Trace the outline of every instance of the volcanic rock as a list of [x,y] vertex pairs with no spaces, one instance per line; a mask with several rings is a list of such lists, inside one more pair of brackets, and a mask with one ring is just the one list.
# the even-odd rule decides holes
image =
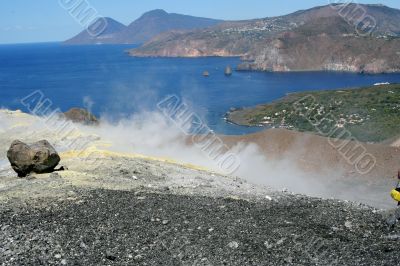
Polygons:
[[81,123],[87,125],[95,125],[99,124],[99,122],[97,118],[93,114],[86,110],[81,108],[73,108],[68,111],[64,113],[66,119],[74,122]]
[[54,171],[54,169],[58,164],[60,162],[60,158],[58,154],[48,141],[44,140],[34,143],[30,145],[24,143],[18,140],[12,142],[7,154],[8,159],[12,167],[19,177],[24,177],[33,172],[36,173],[46,173]]

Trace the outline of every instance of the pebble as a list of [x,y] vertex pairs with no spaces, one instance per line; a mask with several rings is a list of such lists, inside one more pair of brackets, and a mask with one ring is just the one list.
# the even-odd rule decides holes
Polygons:
[[347,229],[351,229],[353,226],[351,222],[350,221],[346,221],[345,224],[345,226]]
[[280,245],[284,243],[285,238],[282,239],[281,238],[278,242],[277,240],[277,245]]
[[109,252],[107,252],[106,254],[106,258],[109,260],[114,261],[118,258],[116,256]]
[[89,247],[83,242],[82,243],[81,241],[80,246],[82,249],[86,249]]
[[52,178],[61,178],[61,177],[58,173],[54,172],[52,173],[51,173],[49,177]]
[[237,249],[239,247],[239,243],[235,241],[233,241],[229,243],[228,246],[229,248],[233,249]]
[[264,246],[268,249],[272,248],[274,246],[267,241],[265,241],[264,244]]
[[392,240],[396,240],[400,239],[400,235],[389,235],[384,238],[386,238]]
[[293,262],[293,258],[292,257],[288,257],[284,259],[285,261],[286,262],[291,264]]

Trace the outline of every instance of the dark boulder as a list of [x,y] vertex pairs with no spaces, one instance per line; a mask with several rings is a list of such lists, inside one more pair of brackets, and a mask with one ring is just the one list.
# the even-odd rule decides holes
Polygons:
[[36,173],[48,173],[53,171],[60,161],[60,158],[58,154],[48,141],[44,140],[39,141],[30,145],[24,143],[16,139],[11,145],[7,153],[7,156],[10,162],[12,167],[19,177],[24,177],[33,172]]
[[95,125],[99,124],[99,122],[97,118],[91,113],[85,109],[79,108],[73,108],[68,111],[64,113],[64,115],[66,119],[77,123],[81,123],[87,125]]

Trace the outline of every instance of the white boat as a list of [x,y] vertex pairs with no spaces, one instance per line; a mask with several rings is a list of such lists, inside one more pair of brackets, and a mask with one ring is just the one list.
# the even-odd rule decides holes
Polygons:
[[374,86],[386,85],[390,85],[390,83],[388,82],[383,82],[381,83],[375,83]]
[[232,74],[232,70],[231,66],[228,65],[225,69],[225,75],[227,76],[231,76]]

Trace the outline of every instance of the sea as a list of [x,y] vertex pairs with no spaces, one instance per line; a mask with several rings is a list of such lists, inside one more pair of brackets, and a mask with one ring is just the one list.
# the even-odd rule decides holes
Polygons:
[[[384,82],[400,83],[400,74],[380,74],[374,75],[337,72],[306,72],[284,73],[256,72],[235,72],[229,77],[224,76],[224,69],[229,65],[235,68],[240,62],[240,58],[209,57],[205,58],[144,58],[130,57],[126,51],[135,46],[129,45],[102,45],[68,46],[61,43],[40,43],[36,44],[24,44],[0,45],[0,107],[14,110],[18,109],[28,112],[27,108],[20,101],[35,91],[40,91],[52,104],[52,108],[66,111],[73,107],[82,107],[90,109],[96,116],[104,116],[115,120],[146,112],[157,111],[157,104],[169,96],[175,96],[193,112],[203,118],[209,127],[217,133],[231,135],[237,135],[255,132],[263,129],[256,127],[246,127],[229,124],[224,119],[224,115],[230,108],[248,107],[273,101],[290,93],[302,91],[325,90],[366,86]],[[209,71],[209,77],[203,77],[203,71]]]

